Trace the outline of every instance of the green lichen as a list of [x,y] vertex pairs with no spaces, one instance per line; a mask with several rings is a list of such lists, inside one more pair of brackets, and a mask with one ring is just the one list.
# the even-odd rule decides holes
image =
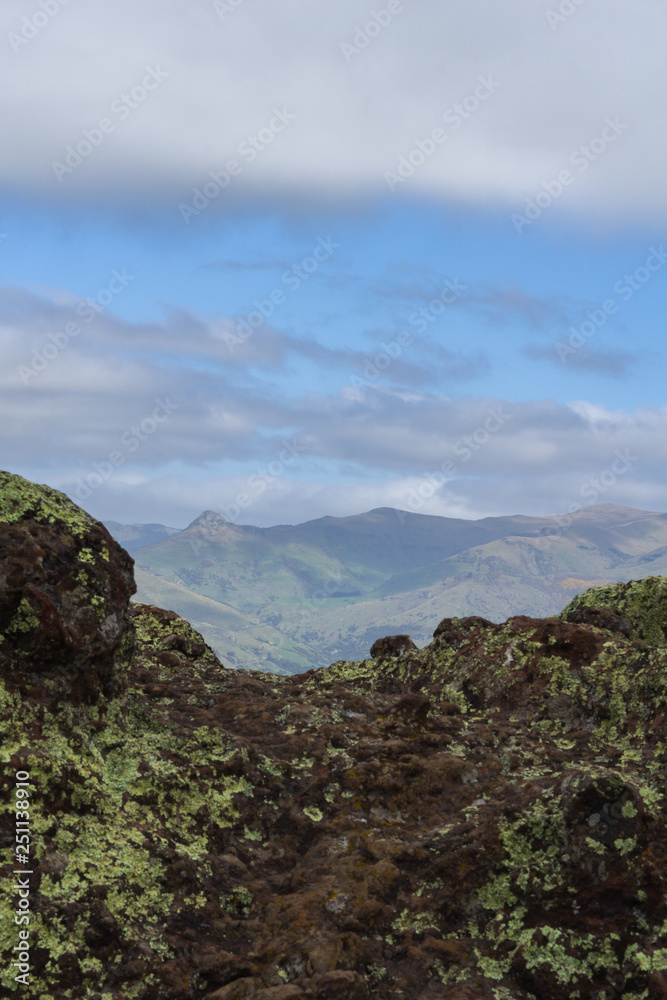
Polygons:
[[5,634],[9,636],[19,633],[29,632],[39,627],[40,621],[28,599],[22,598],[18,608],[6,629]]
[[29,519],[44,524],[55,524],[62,521],[76,536],[82,536],[96,524],[93,518],[78,507],[64,494],[45,485],[37,485],[17,475],[4,471],[0,471],[0,523],[10,524]]
[[[131,616],[137,639],[137,645],[149,656],[156,651],[167,648],[169,639],[174,636],[184,641],[187,646],[201,645],[205,647],[200,659],[206,664],[217,664],[218,660],[212,650],[205,645],[201,635],[185,620],[175,615],[165,617],[164,613],[148,605],[131,604]],[[169,675],[171,669],[165,668],[165,675]],[[224,676],[221,672],[220,682],[224,684]],[[196,667],[192,666],[189,668],[196,673]]]
[[223,905],[226,910],[232,914],[244,918],[248,917],[252,908],[253,896],[250,890],[241,886],[235,888],[223,901]]
[[416,933],[423,933],[430,929],[439,930],[439,922],[436,914],[428,911],[414,912],[406,908],[401,913],[392,923],[392,927],[395,931],[400,932],[412,931]]
[[372,983],[379,983],[388,975],[386,967],[382,966],[377,963],[374,963],[367,967],[367,975]]
[[93,595],[91,599],[91,604],[95,611],[98,617],[103,618],[105,615],[105,606],[106,606],[104,598],[98,595]]
[[[216,728],[202,727],[177,737],[156,713],[147,712],[142,691],[132,689],[106,703],[101,727],[99,707],[62,704],[56,713],[23,701],[19,694],[10,694],[0,681],[0,761],[6,766],[13,757],[31,774],[31,857],[62,859],[55,871],[43,873],[39,888],[41,901],[31,928],[50,957],[42,973],[30,982],[35,996],[50,995],[49,984],[57,979],[59,959],[70,955],[78,962],[83,984],[99,983],[100,970],[88,955],[84,934],[91,921],[87,911],[94,886],[104,887],[106,908],[122,929],[126,948],[133,942],[148,942],[161,962],[174,954],[164,937],[165,920],[172,906],[203,906],[207,898],[206,880],[210,878],[211,837],[234,825],[239,817],[238,796],[253,796],[253,786],[243,774],[220,774],[215,782],[202,787],[198,776],[200,767],[223,766],[239,751],[233,740]],[[166,864],[156,846],[165,830],[170,831],[176,856],[194,863],[197,875],[187,896],[179,900],[166,887]],[[16,904],[9,879],[0,881],[0,950],[8,954],[15,941],[13,914]],[[75,905],[82,913],[76,930],[64,926],[59,915]],[[14,986],[8,967],[0,972],[0,983],[6,990]],[[0,864],[12,865],[11,847],[0,850]],[[9,797],[0,806],[0,815],[12,811]],[[249,902],[243,893],[237,899],[239,911]],[[140,995],[140,986],[125,991],[126,996]],[[49,797],[60,788],[58,808]],[[40,739],[31,735],[39,721]]]
[[340,787],[337,783],[333,783],[325,788],[324,797],[328,804],[331,805],[335,802],[336,796],[340,791]]
[[641,580],[592,588],[574,598],[559,616],[566,621],[575,613],[585,608],[597,608],[614,612],[631,625],[629,638],[633,641],[642,641],[654,646],[665,645],[667,634],[667,579],[660,577],[649,577]]
[[614,841],[614,845],[622,856],[631,852],[636,848],[637,844],[636,836],[631,838],[621,839],[617,839]]

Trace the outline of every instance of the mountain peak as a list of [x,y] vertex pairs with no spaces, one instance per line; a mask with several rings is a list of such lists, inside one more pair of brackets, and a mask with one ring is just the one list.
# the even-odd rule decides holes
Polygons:
[[202,513],[188,525],[188,529],[195,527],[202,527],[208,529],[214,529],[223,527],[229,524],[226,518],[221,514],[212,510],[207,510]]

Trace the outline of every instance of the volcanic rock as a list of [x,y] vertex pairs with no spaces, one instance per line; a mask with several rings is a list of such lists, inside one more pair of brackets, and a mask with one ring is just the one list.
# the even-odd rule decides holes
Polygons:
[[[586,592],[552,620],[515,617],[500,626],[479,618],[445,619],[425,650],[393,637],[373,647],[373,658],[291,677],[225,669],[192,627],[171,611],[127,602],[132,591],[131,562],[99,525],[59,494],[3,473],[0,492],[1,525],[0,747],[2,755],[0,980],[2,995],[61,1000],[390,1000],[543,1000],[667,997],[667,847],[664,798],[667,769],[667,579],[652,578]],[[19,905],[16,869],[30,871],[30,977],[27,986],[14,981]],[[27,773],[28,796],[19,797],[31,825],[28,854],[17,845],[16,775]]]
[[417,647],[409,635],[397,635],[382,638],[377,640],[371,648],[371,657],[378,660],[382,660],[389,659],[396,656],[401,656],[412,651],[417,651]]
[[120,683],[123,662],[129,659],[133,637],[126,611],[130,596],[136,591],[133,576],[133,561],[100,522],[93,520],[64,495],[46,487],[38,487],[19,477],[0,471],[0,673],[11,689],[17,687],[34,695],[90,700],[100,689],[109,693],[112,677]]

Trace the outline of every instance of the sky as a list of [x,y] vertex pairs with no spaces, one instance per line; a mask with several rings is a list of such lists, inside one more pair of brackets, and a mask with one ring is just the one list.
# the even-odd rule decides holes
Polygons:
[[118,0],[4,0],[0,14],[0,140],[0,466],[62,490],[97,518],[184,527],[206,508],[233,522],[263,526],[359,513],[378,507],[467,518],[508,514],[559,515],[602,502],[666,511],[667,410],[664,389],[667,190],[665,121],[667,2],[641,0],[387,0],[307,4],[286,0],[164,0],[158,5]]

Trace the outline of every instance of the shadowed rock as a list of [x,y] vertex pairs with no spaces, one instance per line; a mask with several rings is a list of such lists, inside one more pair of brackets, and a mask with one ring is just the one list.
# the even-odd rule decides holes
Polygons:
[[123,664],[129,657],[132,635],[126,613],[129,599],[136,589],[132,574],[133,561],[102,525],[70,502],[66,496],[46,487],[38,487],[21,478],[0,471],[0,675],[22,691],[89,701],[101,689],[109,693],[115,677],[120,682]]
[[31,946],[30,983],[19,990],[25,1000],[118,1000],[394,1000],[514,1000],[667,997],[667,836],[664,799],[667,768],[667,647],[664,642],[667,582],[659,577],[587,592],[552,620],[516,617],[497,625],[480,618],[445,619],[428,647],[419,651],[405,635],[378,640],[371,659],[289,677],[224,669],[194,629],[170,610],[126,603],[132,591],[131,562],[94,521],[56,492],[3,474],[0,480],[0,734],[2,803],[0,814],[0,995],[14,995],[13,950],[17,942],[15,773],[29,770]]
[[409,635],[397,635],[382,638],[377,640],[371,648],[370,653],[371,657],[378,660],[383,660],[395,657],[399,657],[411,652],[417,651],[417,647]]

